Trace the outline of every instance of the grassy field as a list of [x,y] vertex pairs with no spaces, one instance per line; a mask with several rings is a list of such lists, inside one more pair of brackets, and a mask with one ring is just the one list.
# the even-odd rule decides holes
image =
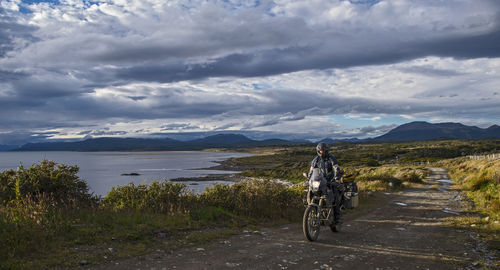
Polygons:
[[[199,195],[187,193],[185,186],[166,181],[155,182],[151,185],[128,185],[114,188],[105,198],[96,198],[90,195],[86,183],[77,178],[78,167],[64,165],[46,161],[28,168],[0,172],[0,258],[0,269],[39,269],[59,267],[76,267],[80,262],[97,263],[112,259],[142,254],[158,248],[172,249],[186,245],[206,243],[218,237],[233,234],[245,228],[300,220],[302,216],[304,188],[300,185],[290,187],[270,180],[280,179],[299,184],[306,179],[300,174],[308,171],[312,159],[316,155],[314,145],[309,146],[243,149],[238,151],[253,152],[255,156],[228,160],[231,166],[245,169],[239,176],[255,179],[241,182],[230,186],[218,185]],[[427,163],[441,160],[438,166],[448,167],[453,177],[461,180],[461,187],[474,198],[481,194],[485,196],[475,201],[477,209],[490,216],[491,223],[498,218],[498,163],[469,163],[464,159],[447,159],[470,154],[499,152],[500,140],[483,141],[441,141],[389,144],[336,144],[330,147],[346,172],[355,175],[363,199],[367,191],[392,191],[419,184],[425,176]]]
[[490,247],[498,252],[500,252],[500,159],[492,159],[485,157],[474,160],[466,157],[464,158],[458,158],[440,161],[437,165],[449,169],[450,178],[454,180],[456,189],[462,191],[471,202],[468,215],[458,217],[450,218],[449,222],[453,225],[458,227],[473,228],[481,235],[483,239],[487,239]]

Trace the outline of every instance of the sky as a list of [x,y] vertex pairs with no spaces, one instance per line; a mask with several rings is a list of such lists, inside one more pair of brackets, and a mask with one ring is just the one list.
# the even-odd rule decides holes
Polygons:
[[364,138],[380,136],[398,125],[414,121],[457,122],[484,128],[500,122],[500,0],[420,0],[364,1],[316,0],[302,1],[280,0],[271,1],[129,0],[82,1],[78,0],[40,1],[0,0],[0,144],[19,144],[51,140],[73,140],[94,137],[169,137],[182,139],[217,133],[240,133],[256,139],[278,137],[287,139]]

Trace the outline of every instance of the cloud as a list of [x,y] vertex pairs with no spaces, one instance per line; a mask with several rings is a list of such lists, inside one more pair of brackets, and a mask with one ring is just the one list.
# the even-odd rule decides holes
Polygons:
[[[464,121],[486,123],[499,122],[492,116],[500,114],[498,89],[500,45],[500,6],[497,1],[333,1],[320,0],[304,1],[125,1],[111,0],[106,2],[78,1],[40,2],[2,1],[0,7],[0,132],[12,132],[18,130],[60,130],[53,136],[114,135],[137,135],[170,131],[216,131],[233,130],[268,132],[289,128],[306,133],[313,120],[318,129],[325,124],[330,135],[343,136],[370,136],[383,130],[388,115],[404,115],[415,118],[436,119],[456,117]],[[317,119],[333,115],[364,115],[352,122],[362,123],[368,119],[377,130],[359,130]]]
[[37,27],[31,25],[27,25],[17,21],[16,16],[18,12],[4,8],[3,5],[0,5],[0,57],[4,57],[7,53],[12,51],[12,50],[21,48],[29,42],[34,42],[38,40],[33,36],[33,32],[37,30]]
[[104,128],[104,130],[89,130],[78,132],[77,135],[85,135],[86,137],[97,136],[108,136],[121,135],[125,135],[129,132],[125,131],[109,131],[109,128]]
[[59,134],[59,132],[39,132],[27,130],[17,130],[19,131],[5,132],[0,132],[0,144],[7,145],[21,145],[27,142],[41,142],[47,139]]

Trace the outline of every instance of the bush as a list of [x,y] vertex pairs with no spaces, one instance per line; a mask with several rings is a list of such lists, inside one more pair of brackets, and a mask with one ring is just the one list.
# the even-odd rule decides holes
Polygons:
[[13,200],[19,200],[28,196],[34,199],[38,198],[38,194],[46,194],[55,200],[67,202],[76,200],[80,203],[87,202],[95,202],[97,198],[89,194],[89,190],[86,182],[80,179],[77,175],[79,168],[76,166],[69,166],[61,164],[57,164],[52,161],[44,160],[38,164],[34,164],[29,168],[21,166],[16,170],[8,170],[0,173],[0,203],[3,205]]
[[181,208],[181,201],[182,197],[186,192],[186,185],[164,180],[160,182],[155,181],[150,185],[141,184],[137,185],[131,183],[125,186],[112,187],[111,191],[108,194],[103,200],[103,207],[110,207],[115,210],[124,209],[146,210],[155,212],[172,213]]
[[356,171],[359,176],[356,179],[358,183],[360,190],[367,191],[375,191],[392,190],[411,185],[411,183],[421,183],[426,174],[424,167],[412,166],[407,166],[383,165],[385,166],[366,168],[360,168]]
[[303,209],[301,197],[302,190],[287,187],[283,184],[272,181],[255,179],[255,180],[244,181],[230,186],[220,184],[206,190],[205,193],[198,195],[199,202],[208,206],[219,207],[240,215],[257,218],[278,219],[284,219],[293,220],[300,216],[300,213]]

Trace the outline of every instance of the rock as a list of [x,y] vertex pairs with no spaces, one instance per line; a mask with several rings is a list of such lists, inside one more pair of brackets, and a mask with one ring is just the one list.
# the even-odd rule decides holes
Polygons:
[[133,172],[131,173],[123,173],[120,175],[125,176],[140,176],[140,174],[138,173]]
[[82,260],[78,263],[82,266],[88,265],[88,261],[86,260]]
[[238,250],[238,253],[242,254],[246,254],[249,252],[246,250]]
[[226,266],[230,267],[231,268],[237,267],[241,264],[239,263],[234,263],[226,262]]
[[320,269],[330,270],[334,269],[333,268],[326,264],[322,264],[324,265],[321,265]]
[[108,250],[112,253],[116,252],[117,251],[113,248],[108,248]]
[[163,232],[159,232],[161,233],[158,233],[158,238],[166,238],[167,234]]
[[197,248],[196,251],[205,251],[205,249],[203,248]]

